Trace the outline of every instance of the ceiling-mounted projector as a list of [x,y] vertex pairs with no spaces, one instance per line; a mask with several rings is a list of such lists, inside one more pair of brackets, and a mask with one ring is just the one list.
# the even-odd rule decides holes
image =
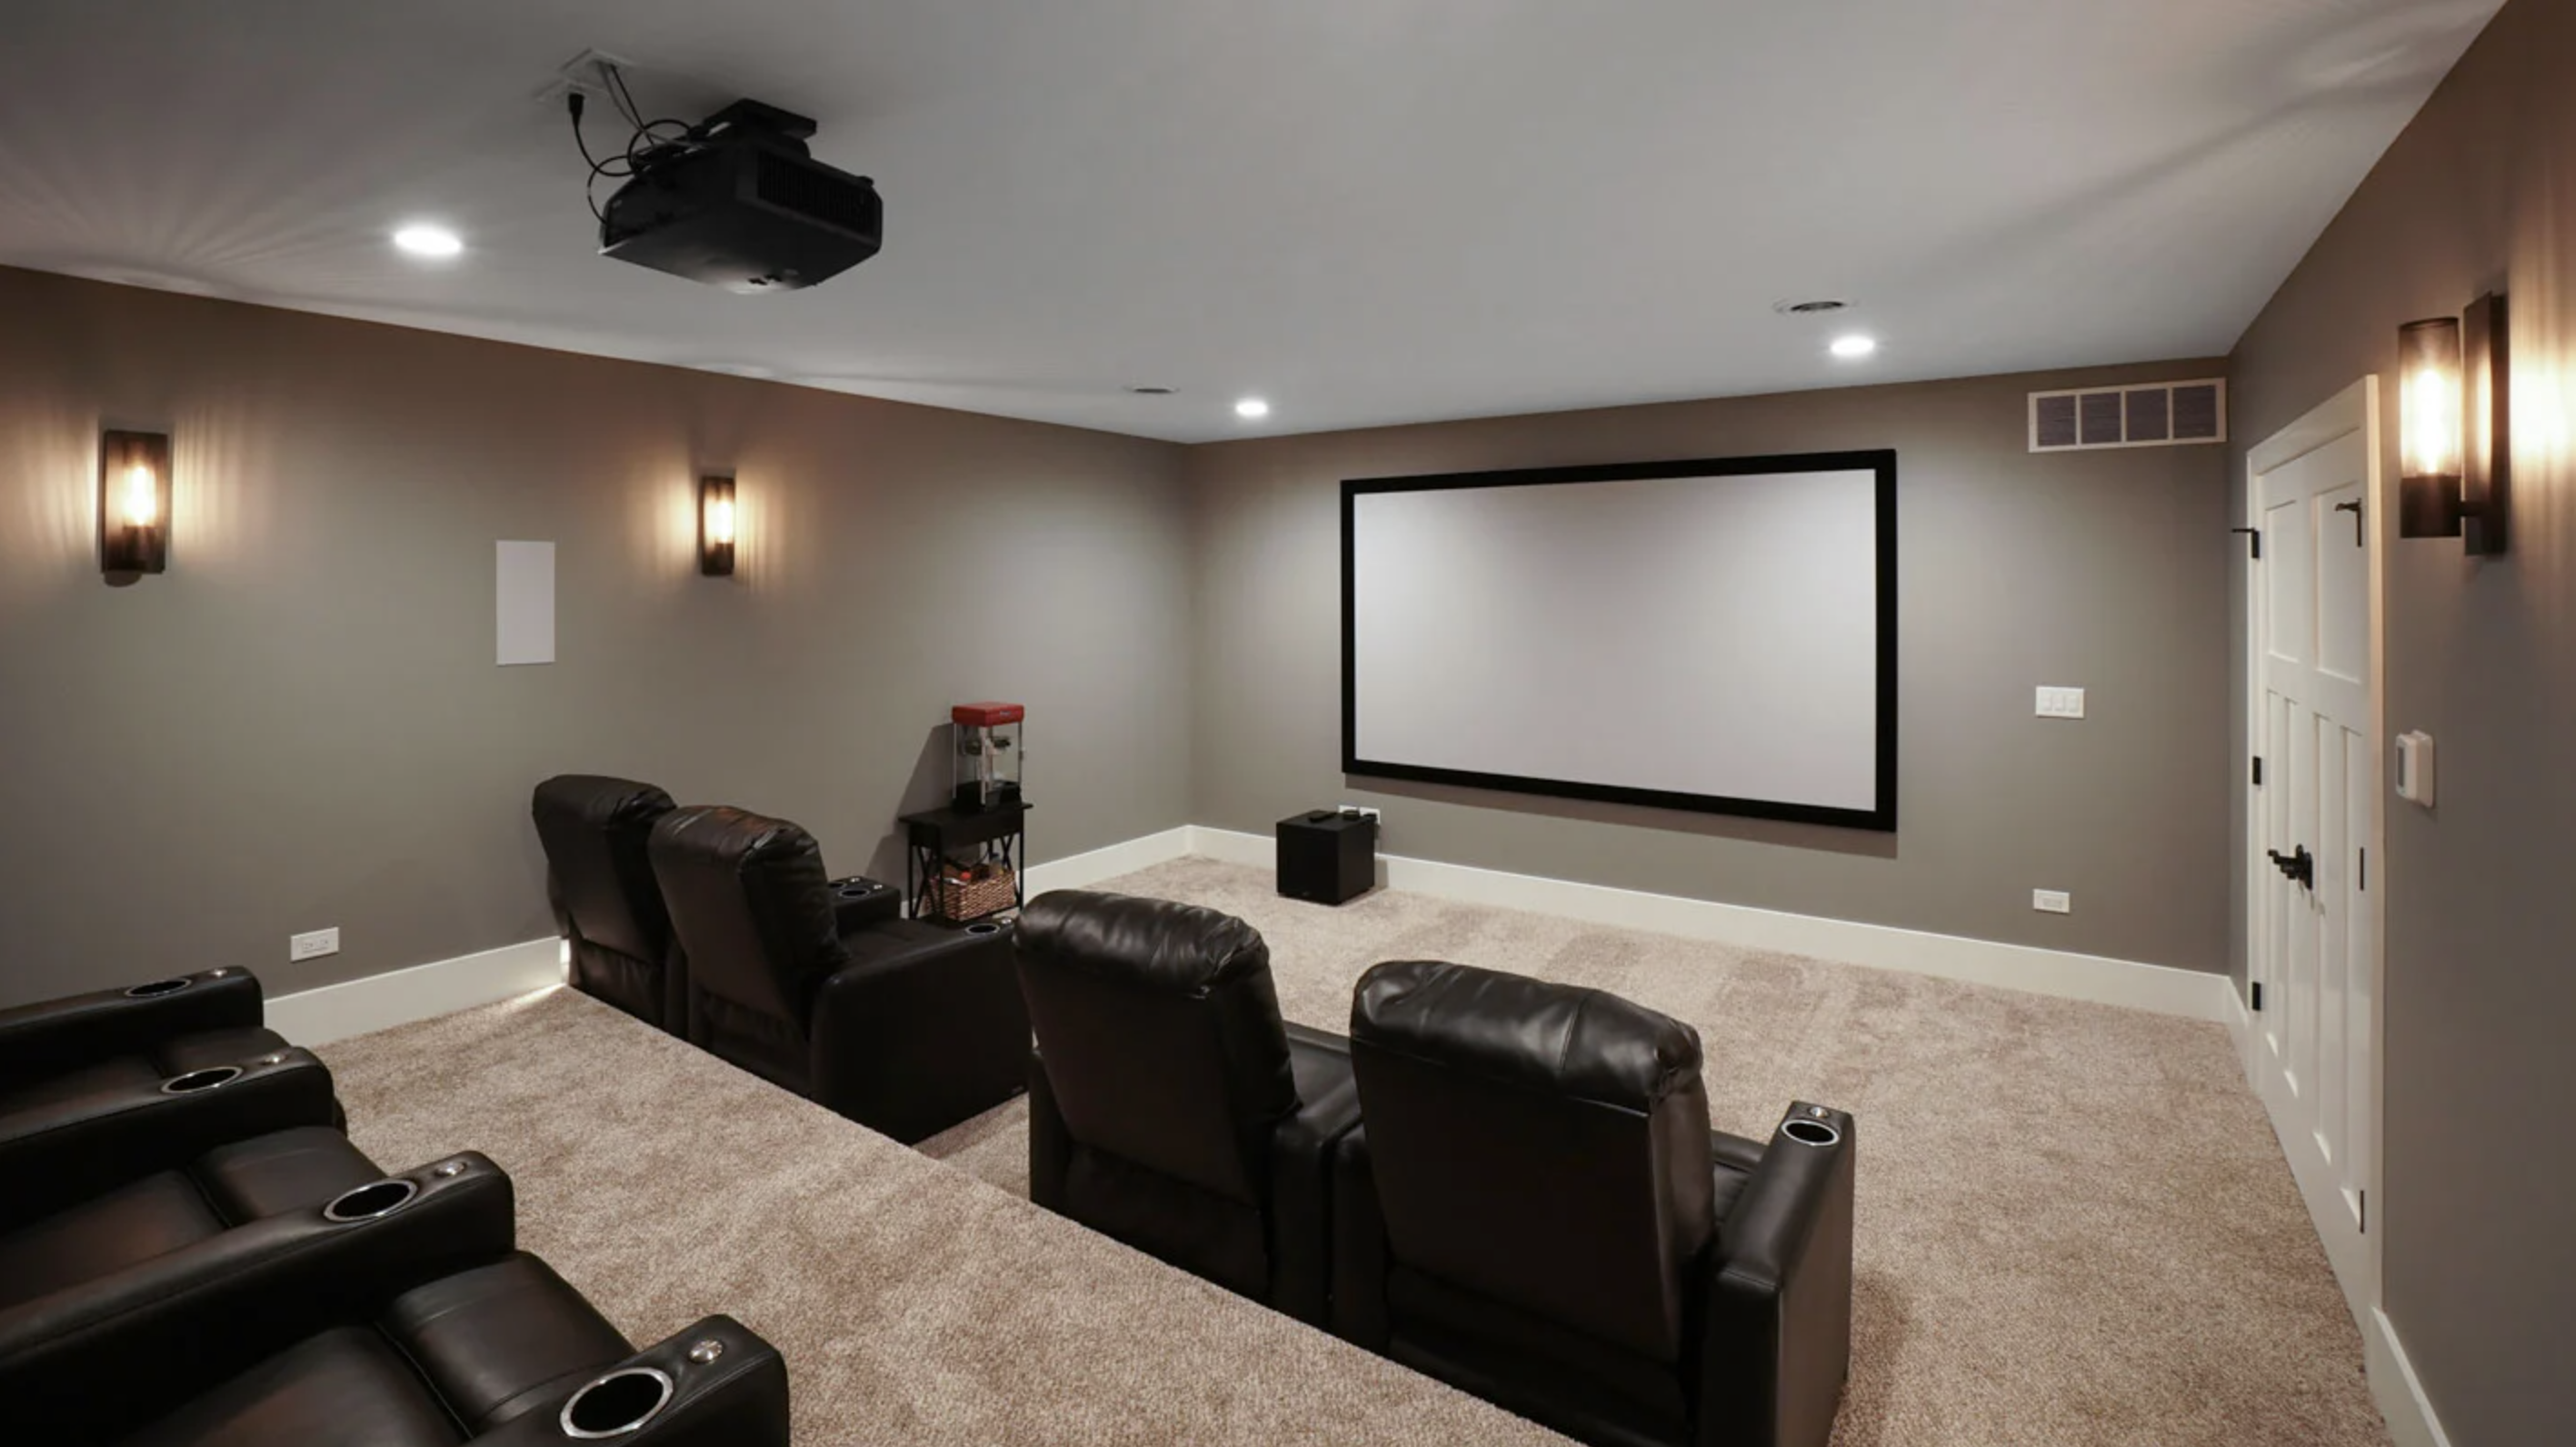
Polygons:
[[816,131],[815,121],[747,98],[736,101],[678,137],[630,153],[633,175],[601,208],[601,254],[737,292],[751,293],[811,287],[877,254],[881,246],[882,202],[873,182],[812,160],[805,142]]

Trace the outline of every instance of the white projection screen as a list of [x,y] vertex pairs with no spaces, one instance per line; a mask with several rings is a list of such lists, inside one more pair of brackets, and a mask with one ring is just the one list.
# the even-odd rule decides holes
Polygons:
[[1345,481],[1343,486],[1344,772],[1370,776],[1888,831],[1895,829],[1896,454],[1877,451]]

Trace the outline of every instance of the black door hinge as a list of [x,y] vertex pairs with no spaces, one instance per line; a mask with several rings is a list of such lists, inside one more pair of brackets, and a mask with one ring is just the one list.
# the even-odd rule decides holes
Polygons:
[[2249,982],[2250,1010],[2255,1013],[2260,1013],[2263,1009],[2263,987],[2261,981]]
[[2358,850],[2357,883],[2356,887],[2358,891],[2366,891],[2368,886],[2367,863],[2367,849]]
[[2251,780],[2253,786],[2258,787],[2263,786],[2263,759],[2259,756],[2252,757]]
[[2357,1229],[2362,1234],[2366,1234],[2368,1229],[2367,1200],[2367,1193],[2365,1189],[2357,1193],[2358,1204],[2357,1209]]

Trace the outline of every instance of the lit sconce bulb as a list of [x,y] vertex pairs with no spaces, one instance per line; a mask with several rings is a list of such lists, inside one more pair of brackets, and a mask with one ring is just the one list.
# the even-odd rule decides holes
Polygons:
[[710,476],[700,477],[699,488],[698,548],[700,572],[707,576],[729,576],[734,572],[737,519],[734,479],[728,476]]
[[137,463],[127,469],[123,483],[121,513],[127,527],[144,528],[153,526],[158,520],[158,481],[149,465]]
[[2455,477],[2461,472],[2460,425],[2462,402],[2456,379],[2440,368],[2426,366],[2407,376],[2404,386],[2405,475],[2421,477]]

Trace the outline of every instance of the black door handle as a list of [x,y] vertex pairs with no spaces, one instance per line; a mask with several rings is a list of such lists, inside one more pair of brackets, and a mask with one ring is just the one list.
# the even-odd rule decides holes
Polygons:
[[2276,850],[2266,850],[2270,860],[2283,875],[2306,888],[2313,890],[2315,858],[2305,846],[2297,846],[2294,855],[2285,855]]
[[2357,547],[2367,547],[2364,529],[2364,511],[2363,504],[2357,500],[2334,505],[2334,510],[2340,512],[2348,511],[2353,514],[2355,529],[2355,541]]

